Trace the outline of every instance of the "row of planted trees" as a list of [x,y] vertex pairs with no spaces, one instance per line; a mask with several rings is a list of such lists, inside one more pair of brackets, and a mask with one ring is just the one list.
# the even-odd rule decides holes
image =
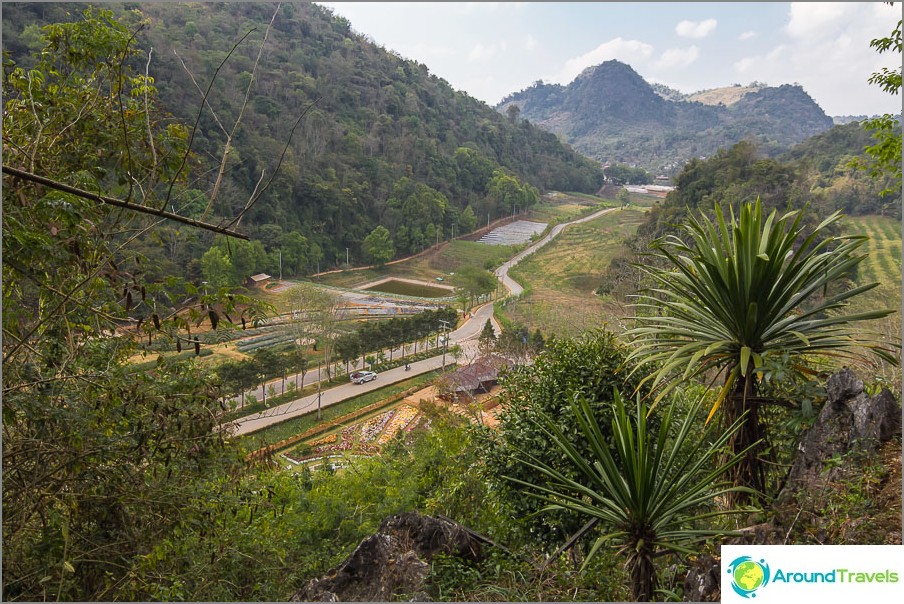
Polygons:
[[[388,349],[390,363],[396,350],[401,346],[411,344],[413,348],[410,352],[418,354],[418,343],[432,336],[438,338],[445,326],[453,330],[458,316],[457,312],[449,306],[434,310],[427,310],[410,317],[398,318],[361,324],[358,330],[337,335],[330,347],[322,341],[313,341],[311,346],[303,339],[304,334],[322,330],[322,326],[289,327],[304,332],[301,339],[288,352],[278,352],[268,347],[257,351],[249,358],[235,361],[227,361],[218,365],[216,371],[223,395],[240,396],[239,405],[244,406],[246,392],[274,378],[283,377],[279,393],[284,395],[287,385],[287,376],[296,376],[288,383],[290,388],[304,389],[306,374],[313,364],[328,363],[338,360],[348,365],[358,365],[358,359],[372,353],[378,353],[370,361],[384,357],[382,350]],[[328,361],[323,355],[326,348],[331,350]],[[263,397],[269,395],[265,387]]]
[[389,360],[392,361],[395,349],[407,344],[413,344],[413,354],[418,353],[418,343],[433,335],[438,336],[442,331],[454,329],[458,318],[458,312],[449,306],[434,310],[427,310],[411,317],[394,318],[384,321],[363,323],[357,331],[341,335],[336,340],[335,347],[338,358],[348,366],[361,357],[372,352],[380,352],[384,349],[389,349]]

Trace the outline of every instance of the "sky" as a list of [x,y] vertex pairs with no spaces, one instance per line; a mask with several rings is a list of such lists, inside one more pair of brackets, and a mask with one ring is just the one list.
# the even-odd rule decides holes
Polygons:
[[463,2],[459,3],[357,2],[347,3],[317,2],[349,20],[354,30],[387,49],[426,65],[432,73],[448,81],[451,86],[491,105],[539,80],[568,85],[583,69],[614,58],[628,64],[648,82],[660,83],[685,93],[757,81],[773,86],[798,83],[829,116],[899,113],[902,108],[901,95],[893,96],[868,83],[869,75],[883,67],[901,68],[901,57],[890,52],[881,55],[868,45],[873,38],[888,37],[902,14],[902,3],[860,2],[843,3],[643,2]]

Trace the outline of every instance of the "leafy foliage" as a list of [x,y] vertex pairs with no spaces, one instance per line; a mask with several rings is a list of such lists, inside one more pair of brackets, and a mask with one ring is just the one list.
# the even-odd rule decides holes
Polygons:
[[[872,176],[891,175],[896,181],[896,187],[887,189],[887,192],[899,192],[901,187],[902,167],[902,140],[900,116],[886,115],[864,121],[864,128],[873,131],[873,136],[876,140],[875,144],[865,149],[873,161],[869,171]],[[869,83],[876,85],[889,94],[896,95],[900,93],[902,84],[902,74],[900,67],[895,70],[884,68],[870,76]],[[891,50],[900,57],[902,53],[902,22],[900,19],[889,37],[873,39],[869,45],[881,54]]]
[[[771,356],[788,353],[798,359],[821,355],[855,359],[864,355],[862,346],[890,358],[889,354],[867,341],[865,332],[852,329],[855,323],[888,316],[890,309],[843,315],[843,311],[850,299],[877,286],[876,282],[823,297],[831,283],[846,276],[866,257],[857,252],[866,240],[863,236],[822,237],[823,231],[841,219],[836,212],[804,237],[801,212],[790,212],[776,219],[774,211],[764,220],[760,202],[741,204],[737,220],[732,212],[730,223],[726,223],[721,207],[716,206],[716,223],[704,216],[690,220],[683,228],[690,244],[673,235],[654,242],[653,250],[666,261],[669,268],[641,267],[655,284],[651,292],[639,296],[637,326],[627,332],[635,344],[630,357],[639,361],[638,368],[652,366],[655,371],[643,380],[658,389],[657,400],[683,381],[709,373],[724,375],[723,387],[709,414],[710,419],[727,399],[726,422],[731,423],[746,412],[747,430],[740,432],[742,450],[759,440],[760,428],[757,413],[758,376]],[[738,468],[746,474],[741,483],[762,491],[764,484],[752,454]]]
[[[143,274],[143,258],[132,244],[140,234],[154,231],[154,223],[125,211],[4,174],[3,199],[3,582],[5,599],[113,600],[120,596],[132,563],[195,518],[184,512],[190,501],[209,486],[235,471],[238,462],[216,430],[218,392],[209,376],[193,361],[160,357],[150,372],[137,371],[127,363],[144,337],[165,339],[200,354],[202,344],[190,329],[207,320],[216,329],[222,314],[234,312],[248,300],[221,292],[203,294],[174,278],[162,283]],[[178,192],[186,131],[157,110],[153,81],[130,70],[132,35],[109,11],[88,9],[77,22],[50,26],[43,31],[43,51],[31,70],[5,63],[4,162],[66,183],[156,207],[166,197],[170,182]]]
[[[744,452],[738,452],[714,468],[709,462],[741,426],[741,419],[717,436],[712,425],[701,435],[694,429],[699,409],[699,402],[685,411],[672,403],[654,428],[646,405],[639,401],[630,415],[621,396],[616,390],[613,399],[611,427],[604,429],[588,400],[576,392],[566,416],[577,424],[579,435],[589,446],[590,452],[578,450],[573,437],[562,432],[560,418],[553,418],[541,412],[536,420],[538,426],[578,479],[558,469],[548,459],[540,459],[529,450],[518,450],[521,461],[547,479],[546,483],[535,479],[511,478],[525,493],[546,503],[545,511],[567,510],[598,521],[602,532],[596,539],[585,561],[585,565],[592,560],[601,547],[614,545],[625,558],[635,601],[652,601],[657,587],[657,574],[654,557],[664,552],[694,553],[689,544],[725,534],[725,530],[699,523],[720,516],[743,513],[748,510],[715,508],[715,498],[746,488],[731,485],[721,479],[730,467],[739,462]],[[675,413],[685,413],[681,421]]]
[[591,446],[569,414],[570,402],[577,393],[586,400],[598,417],[610,417],[612,410],[612,393],[616,390],[633,390],[638,384],[638,380],[628,378],[629,366],[624,364],[629,352],[610,332],[600,331],[578,340],[551,339],[529,370],[517,370],[504,375],[501,380],[503,391],[500,397],[505,410],[499,416],[498,430],[488,436],[484,445],[488,480],[502,513],[512,519],[508,530],[516,537],[549,547],[561,544],[587,520],[572,513],[562,512],[540,516],[536,515],[542,507],[537,501],[526,498],[505,477],[511,477],[527,481],[536,475],[535,470],[515,455],[519,450],[531,451],[534,456],[574,479],[580,478],[571,467],[565,463],[559,450],[538,425],[541,415],[554,418],[559,428],[583,454],[590,454]]

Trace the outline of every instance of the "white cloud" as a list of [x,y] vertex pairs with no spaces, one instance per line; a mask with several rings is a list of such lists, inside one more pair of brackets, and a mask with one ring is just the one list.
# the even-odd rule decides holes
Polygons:
[[654,50],[653,46],[637,40],[626,40],[619,37],[600,45],[596,48],[582,55],[567,60],[558,75],[547,79],[555,82],[564,83],[570,82],[586,68],[614,59],[627,63],[635,68],[638,63],[649,58]]
[[496,51],[495,46],[485,46],[481,43],[477,43],[471,50],[468,56],[468,61],[477,61],[492,58]]
[[828,35],[845,25],[846,19],[843,18],[853,11],[857,10],[857,3],[823,2],[818,3],[812,2],[792,2],[790,6],[789,21],[785,29],[790,36],[801,39],[816,35],[821,36]]
[[680,36],[694,38],[703,38],[710,34],[717,26],[717,20],[711,18],[703,21],[697,22],[686,20],[679,22],[675,29],[676,33]]
[[753,57],[746,57],[734,63],[733,67],[736,72],[740,74],[744,74],[750,71],[757,64],[757,59]]
[[531,50],[537,47],[538,43],[539,43],[537,39],[532,35],[528,34],[525,40],[524,45],[525,50]]
[[687,67],[696,61],[699,57],[699,50],[695,45],[685,49],[677,48],[669,49],[663,52],[660,58],[656,63],[655,67],[659,69],[677,69]]
[[753,38],[757,36],[757,33],[753,31],[748,31],[743,33],[738,36],[738,40],[743,41],[745,41]]

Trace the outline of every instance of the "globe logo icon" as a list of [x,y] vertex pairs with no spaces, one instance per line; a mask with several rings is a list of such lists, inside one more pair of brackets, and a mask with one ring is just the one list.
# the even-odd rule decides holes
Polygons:
[[769,567],[764,560],[756,561],[749,556],[741,556],[732,561],[728,567],[728,573],[732,578],[731,583],[733,590],[739,595],[745,598],[751,598],[756,597],[755,592],[759,589],[768,584],[770,577],[770,572]]

